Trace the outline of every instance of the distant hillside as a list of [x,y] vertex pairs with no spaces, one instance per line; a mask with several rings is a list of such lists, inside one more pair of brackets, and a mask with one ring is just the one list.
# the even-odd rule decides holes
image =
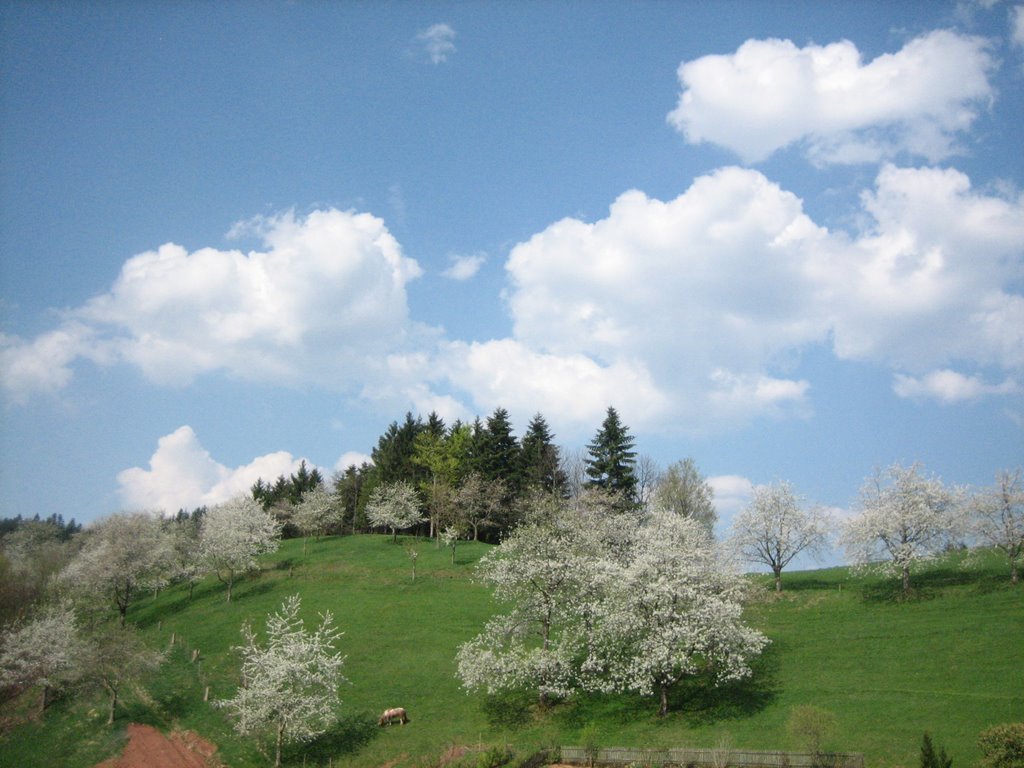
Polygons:
[[[218,745],[221,759],[234,768],[269,764],[253,743],[236,737],[223,712],[202,701],[208,685],[210,700],[230,696],[238,682],[238,664],[231,647],[241,642],[240,626],[248,618],[262,629],[263,617],[291,594],[300,593],[308,620],[329,608],[345,633],[341,643],[350,685],[342,692],[344,719],[334,732],[309,746],[288,752],[290,765],[319,765],[427,767],[454,744],[512,745],[521,753],[542,746],[596,741],[602,746],[713,746],[723,743],[757,749],[800,749],[787,733],[786,722],[793,707],[809,704],[833,712],[838,728],[827,748],[865,753],[870,766],[917,766],[922,735],[926,730],[964,768],[977,759],[976,734],[992,724],[1024,720],[1024,587],[1011,588],[1003,562],[991,557],[964,570],[959,554],[916,576],[917,596],[905,603],[896,598],[896,582],[852,575],[842,568],[786,574],[781,597],[764,586],[749,609],[749,620],[773,640],[750,681],[723,690],[694,686],[677,692],[670,716],[659,721],[656,701],[630,696],[585,696],[538,715],[529,696],[494,700],[464,694],[454,675],[455,647],[478,632],[495,607],[486,589],[470,579],[485,544],[459,544],[456,564],[430,541],[366,535],[310,541],[305,557],[299,540],[286,541],[279,552],[265,559],[261,573],[237,586],[232,603],[227,605],[219,582],[203,581],[190,602],[184,586],[142,601],[129,614],[156,647],[171,648],[166,665],[143,693],[129,694],[114,729],[107,729],[102,699],[81,697],[56,703],[41,722],[31,721],[6,730],[0,741],[0,766],[85,768],[117,752],[129,721],[192,730]],[[375,719],[385,707],[404,706],[412,717],[409,725],[378,729]],[[2,713],[9,724],[31,711],[35,698],[8,704]],[[407,546],[418,550],[415,582]]]

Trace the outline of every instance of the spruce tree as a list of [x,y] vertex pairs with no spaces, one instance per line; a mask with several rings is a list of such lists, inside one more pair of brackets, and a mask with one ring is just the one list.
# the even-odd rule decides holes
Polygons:
[[593,440],[587,447],[589,455],[587,461],[586,472],[589,479],[587,486],[621,494],[629,503],[635,503],[637,480],[634,470],[636,462],[636,452],[632,450],[635,443],[627,428],[621,421],[614,407],[609,406],[605,419]]
[[527,487],[538,487],[549,493],[562,492],[566,485],[566,479],[560,467],[559,449],[553,442],[553,436],[545,418],[538,412],[530,422],[522,440],[522,475],[524,483]]

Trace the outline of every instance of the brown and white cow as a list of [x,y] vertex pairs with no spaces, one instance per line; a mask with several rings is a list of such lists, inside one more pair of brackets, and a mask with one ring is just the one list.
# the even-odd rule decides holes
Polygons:
[[379,726],[389,725],[396,720],[403,724],[403,725],[409,721],[406,710],[403,708],[399,707],[385,710],[379,719]]

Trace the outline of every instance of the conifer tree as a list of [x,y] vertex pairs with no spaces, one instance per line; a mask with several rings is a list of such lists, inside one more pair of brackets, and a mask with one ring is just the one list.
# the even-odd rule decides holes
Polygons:
[[553,441],[553,436],[545,418],[538,412],[530,422],[522,440],[521,458],[522,462],[522,476],[524,484],[529,487],[539,487],[548,493],[562,492],[566,485],[566,479],[560,467],[560,457],[558,448]]
[[605,419],[593,440],[587,447],[589,456],[587,460],[586,472],[589,479],[588,486],[621,494],[628,502],[635,503],[637,479],[635,473],[636,453],[633,449],[635,442],[628,429],[621,421],[614,407],[609,406]]

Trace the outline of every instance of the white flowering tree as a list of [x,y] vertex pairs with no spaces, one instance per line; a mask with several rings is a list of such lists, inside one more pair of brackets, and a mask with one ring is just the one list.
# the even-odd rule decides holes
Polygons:
[[1014,471],[1002,471],[997,474],[995,485],[973,496],[969,504],[971,531],[980,543],[996,548],[1005,554],[1009,562],[1012,583],[1016,584],[1019,580],[1019,563],[1024,557],[1024,487],[1021,482],[1021,468]]
[[227,587],[227,602],[231,602],[233,583],[238,576],[257,567],[257,559],[259,555],[275,551],[279,545],[280,525],[251,496],[240,496],[207,510],[202,519],[199,542],[201,557],[206,566]]
[[40,715],[44,712],[50,702],[52,692],[75,679],[81,663],[83,645],[74,613],[68,603],[45,607],[35,618],[12,625],[0,638],[0,687],[15,686],[40,686]]
[[153,514],[138,512],[112,515],[97,522],[83,532],[83,547],[60,573],[60,580],[74,595],[85,603],[113,604],[117,608],[122,626],[125,622],[128,609],[141,590],[160,587],[168,578],[173,557],[170,540],[163,532],[160,520]]
[[584,669],[588,677],[588,686],[602,691],[627,691],[660,697],[659,716],[667,714],[669,692],[680,680],[702,674],[719,683],[741,679],[751,674],[750,660],[758,655],[769,640],[743,623],[741,601],[745,588],[743,580],[726,566],[702,520],[655,508],[634,535],[628,559],[615,576],[606,580],[606,595],[598,609]]
[[412,527],[425,520],[420,508],[420,500],[412,485],[404,481],[381,484],[371,492],[365,510],[370,526],[387,528],[393,532],[393,541],[397,542],[397,532]]
[[789,482],[777,482],[772,484],[754,487],[752,502],[735,517],[732,525],[731,544],[746,561],[764,565],[772,569],[776,591],[782,591],[781,575],[783,570],[798,555],[804,552],[818,557],[829,545],[829,526],[827,518],[819,507],[804,507]]
[[337,522],[340,516],[333,497],[321,484],[304,494],[302,499],[295,507],[293,513],[293,520],[303,536],[303,553],[306,554],[308,537],[312,535],[318,539],[329,528]]
[[497,547],[482,558],[478,572],[483,581],[493,586],[496,599],[511,606],[508,613],[492,618],[477,637],[461,646],[457,655],[458,674],[467,690],[485,690],[490,693],[513,689],[534,688],[543,707],[552,696],[565,698],[580,687],[577,659],[585,641],[583,626],[586,604],[591,601],[601,582],[601,556],[584,545],[580,526],[566,524],[564,518],[529,523],[520,526]]
[[98,627],[86,637],[80,674],[82,679],[103,688],[109,697],[107,725],[113,724],[121,692],[126,689],[136,689],[146,675],[158,669],[163,660],[163,654],[147,647],[133,625],[120,626],[116,624],[107,623]]
[[297,594],[285,600],[279,612],[266,616],[266,642],[262,644],[248,621],[241,630],[246,644],[235,648],[242,656],[242,685],[232,698],[217,702],[236,718],[235,729],[242,734],[271,734],[275,745],[275,768],[280,767],[282,745],[289,742],[310,740],[323,733],[336,721],[340,685],[347,680],[341,675],[344,659],[334,648],[342,633],[334,627],[331,612],[322,614],[319,628],[308,631],[299,615],[302,602]]
[[961,495],[958,491],[949,489],[936,477],[926,476],[919,463],[907,468],[895,463],[886,470],[877,472],[863,484],[860,495],[861,512],[845,524],[842,539],[848,556],[853,563],[860,566],[875,566],[900,576],[904,597],[910,593],[910,572],[915,565],[934,557],[956,538],[961,529]]

